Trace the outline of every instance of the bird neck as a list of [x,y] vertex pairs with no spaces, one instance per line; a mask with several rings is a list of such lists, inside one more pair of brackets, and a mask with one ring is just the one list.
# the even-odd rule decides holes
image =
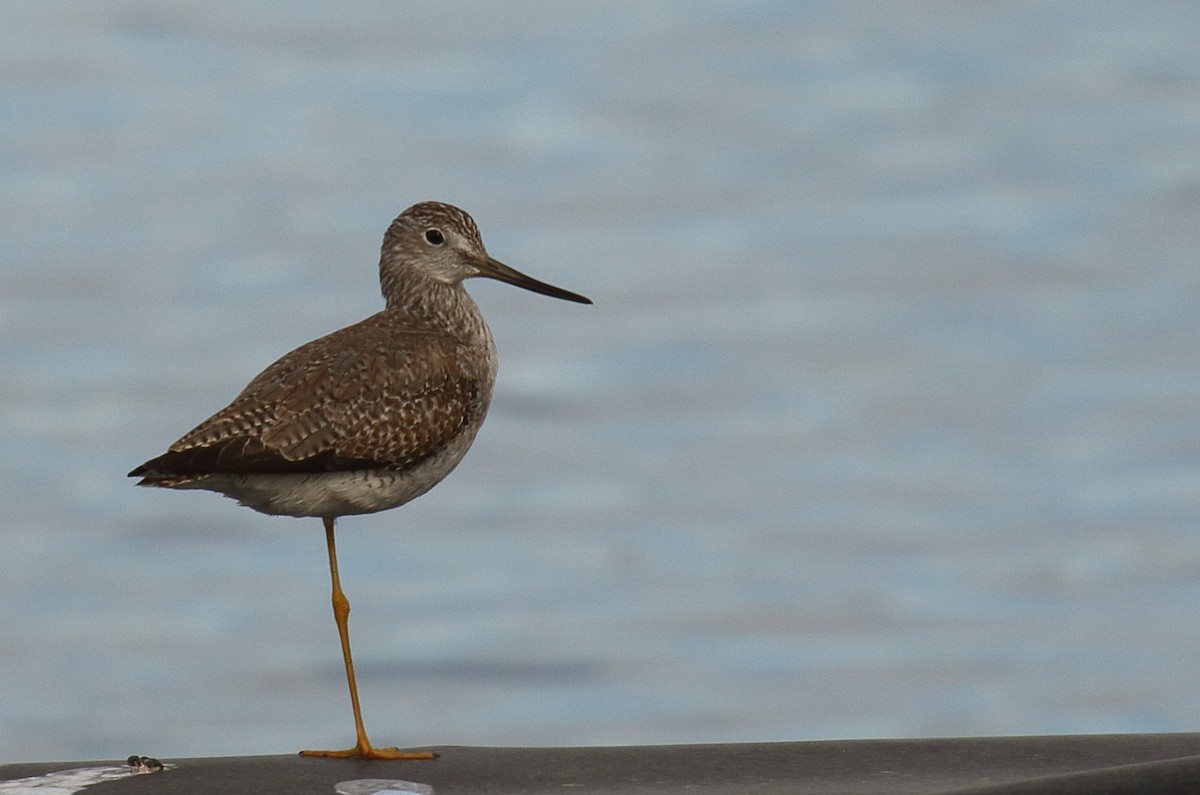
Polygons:
[[386,277],[380,282],[388,311],[396,311],[425,321],[434,327],[451,333],[463,340],[490,340],[490,333],[477,306],[461,284],[450,284],[427,278],[411,277],[402,281],[389,281]]

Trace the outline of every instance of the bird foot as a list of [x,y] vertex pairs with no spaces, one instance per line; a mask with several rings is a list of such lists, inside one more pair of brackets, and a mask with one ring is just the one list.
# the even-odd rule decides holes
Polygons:
[[300,752],[301,756],[329,758],[349,758],[395,760],[428,760],[437,758],[437,754],[426,751],[414,751],[402,750],[395,747],[376,748],[368,744],[360,743],[353,748],[342,750],[305,750]]

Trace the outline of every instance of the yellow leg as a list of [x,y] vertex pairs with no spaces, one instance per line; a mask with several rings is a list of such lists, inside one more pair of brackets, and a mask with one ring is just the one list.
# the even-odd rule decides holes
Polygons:
[[354,748],[335,751],[307,750],[299,752],[304,756],[344,758],[389,759],[432,759],[436,756],[429,752],[403,751],[393,747],[385,748],[375,748],[369,743],[362,719],[349,641],[348,620],[350,605],[340,586],[336,555],[333,518],[324,518],[324,522],[332,580],[332,604],[341,643],[355,724],[357,742]]

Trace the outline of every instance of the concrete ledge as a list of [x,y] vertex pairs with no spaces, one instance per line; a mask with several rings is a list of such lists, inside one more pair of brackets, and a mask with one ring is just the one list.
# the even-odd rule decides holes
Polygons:
[[[828,741],[758,744],[561,748],[438,747],[435,761],[373,761],[310,759],[292,755],[186,759],[160,758],[168,769],[134,776],[116,773],[76,790],[98,795],[115,792],[249,795],[256,794],[368,795],[379,792],[455,795],[467,793],[685,793],[692,795],[855,793],[1187,793],[1200,793],[1200,734],[1151,734],[895,740]],[[117,771],[128,768],[124,759],[87,763],[31,763],[0,766],[0,793],[46,792],[46,775],[74,768]],[[423,786],[371,784],[378,780],[406,782]],[[153,755],[154,748],[136,750]]]

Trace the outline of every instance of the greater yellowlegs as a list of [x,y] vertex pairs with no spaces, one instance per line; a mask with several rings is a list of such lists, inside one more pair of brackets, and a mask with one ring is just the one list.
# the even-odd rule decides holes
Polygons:
[[132,470],[140,485],[216,491],[265,514],[322,518],[331,570],[333,608],[340,638],[356,728],[356,745],[348,750],[300,752],[312,756],[406,759],[431,758],[428,752],[373,747],[368,741],[361,714],[348,636],[349,603],[340,587],[334,536],[336,518],[371,513],[399,506],[428,491],[454,469],[470,447],[488,411],[498,367],[492,334],[461,282],[472,277],[492,278],[556,298],[590,305],[590,299],[533,279],[488,256],[474,220],[463,210],[443,203],[423,202],[408,208],[392,222],[384,237],[379,268],[386,308],[360,322],[303,345],[279,359],[252,380],[227,406],[171,445],[167,452]]

